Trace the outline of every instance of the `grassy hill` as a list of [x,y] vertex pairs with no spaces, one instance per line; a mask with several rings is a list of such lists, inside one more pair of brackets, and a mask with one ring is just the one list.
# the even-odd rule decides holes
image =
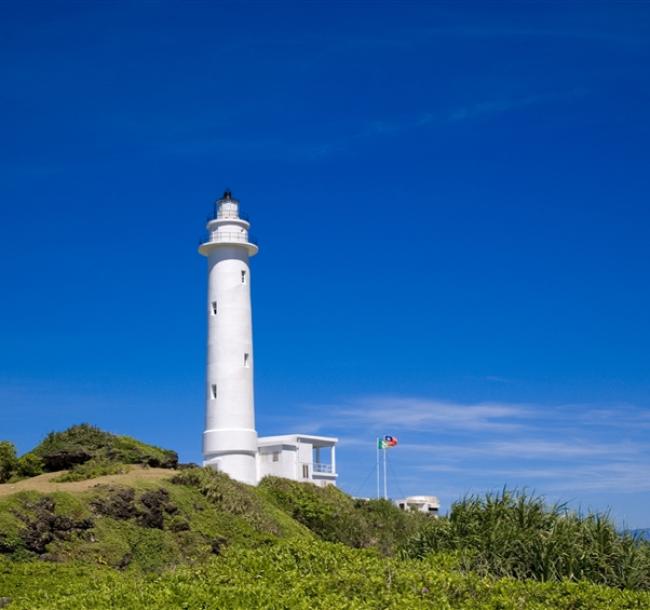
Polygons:
[[[177,460],[160,461],[173,453],[133,441],[125,451],[123,439],[85,426],[51,436],[31,453],[53,468],[49,455],[84,455],[84,462],[66,462],[73,472],[91,462],[122,471],[94,476],[95,466],[86,469],[83,480],[68,480],[57,471],[22,479],[14,472],[0,488],[0,604],[12,609],[65,608],[473,608],[531,609],[552,608],[650,608],[650,556],[647,545],[616,533],[611,523],[602,517],[570,515],[560,507],[548,507],[539,499],[511,493],[460,500],[446,519],[433,520],[424,515],[402,512],[385,501],[359,502],[334,487],[324,488],[269,477],[254,489],[212,471],[194,467],[179,469],[158,467],[177,465]],[[147,466],[153,456],[157,467]]]

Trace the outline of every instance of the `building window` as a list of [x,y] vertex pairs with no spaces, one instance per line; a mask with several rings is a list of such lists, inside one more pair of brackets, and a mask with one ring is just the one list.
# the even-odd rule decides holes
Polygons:
[[307,464],[303,464],[302,468],[302,472],[303,478],[308,479],[309,477],[309,465]]
[[217,303],[216,301],[212,301],[211,305],[212,311],[212,315],[216,315],[217,313]]
[[273,452],[272,457],[272,461],[275,462],[279,462],[280,453],[278,452]]
[[241,282],[242,284],[246,284],[246,272],[247,271],[243,270],[241,272]]
[[250,357],[249,353],[244,353],[244,367],[249,368],[250,368]]
[[216,399],[217,397],[217,385],[215,384],[211,384],[211,395],[212,399]]

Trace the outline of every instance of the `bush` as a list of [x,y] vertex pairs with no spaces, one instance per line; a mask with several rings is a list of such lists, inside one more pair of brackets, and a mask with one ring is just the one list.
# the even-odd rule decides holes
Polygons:
[[11,478],[16,468],[17,463],[16,450],[14,444],[8,441],[0,441],[0,483],[5,483]]
[[32,453],[28,453],[18,458],[15,472],[17,477],[22,478],[26,478],[36,476],[43,472],[43,462],[39,457]]
[[395,553],[399,541],[415,532],[428,518],[424,515],[402,511],[386,500],[357,501],[334,486],[321,487],[308,483],[302,483],[274,477],[267,477],[260,483],[260,489],[279,507],[322,539],[331,542],[340,542],[356,548],[375,547],[385,554]]
[[543,498],[506,490],[499,494],[488,494],[484,497],[471,496],[453,504],[449,517],[434,521],[409,539],[404,546],[405,556],[422,558],[432,553],[456,552],[462,567],[482,574],[543,581],[574,580],[586,580],[596,583],[624,588],[650,589],[650,544],[618,533],[608,517],[600,515],[580,515],[570,512],[562,505],[546,506]]
[[99,462],[116,462],[130,464],[144,464],[152,467],[175,468],[179,460],[176,452],[145,444],[130,437],[111,434],[88,424],[74,425],[63,432],[52,432],[31,452],[42,460],[44,470],[50,472],[70,469],[94,459]]
[[76,465],[69,471],[52,479],[54,482],[68,482],[86,480],[108,475],[113,474],[124,474],[129,471],[129,466],[119,463],[114,463],[104,460],[93,460],[84,463]]
[[[379,608],[397,610],[406,608],[476,610],[641,610],[650,607],[649,593],[624,591],[586,583],[544,583],[488,578],[448,571],[432,561],[399,560],[381,557],[376,553],[318,541],[290,541],[255,549],[231,548],[201,566],[182,566],[152,577],[130,570],[122,572],[103,567],[78,564],[66,565],[40,562],[0,562],[2,578],[2,595],[12,597],[12,608],[19,610],[61,610],[73,607],[80,610],[106,610],[114,608],[155,608],[159,610],[174,610],[178,608],[245,608],[329,610],[333,608],[362,610]],[[148,537],[135,544],[136,551],[153,559],[168,552],[158,530],[147,530]]]
[[227,475],[208,468],[190,468],[177,473],[170,481],[175,484],[194,487],[215,506],[221,511],[242,518],[256,530],[270,536],[276,536],[282,534],[282,529],[279,523],[270,513],[264,503],[258,496],[253,488],[233,480]]

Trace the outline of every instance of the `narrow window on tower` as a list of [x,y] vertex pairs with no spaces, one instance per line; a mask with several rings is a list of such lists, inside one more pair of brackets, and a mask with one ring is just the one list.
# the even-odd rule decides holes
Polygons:
[[216,315],[217,313],[217,303],[216,301],[212,301],[211,305],[212,311],[212,315]]
[[241,272],[241,282],[242,284],[246,284],[246,272],[247,271],[243,270]]
[[308,479],[309,477],[309,465],[307,464],[303,464],[302,468],[302,472],[303,478]]
[[244,353],[244,367],[249,368],[250,366],[250,357],[249,353]]
[[211,395],[212,399],[216,399],[217,397],[217,385],[215,384],[211,384]]

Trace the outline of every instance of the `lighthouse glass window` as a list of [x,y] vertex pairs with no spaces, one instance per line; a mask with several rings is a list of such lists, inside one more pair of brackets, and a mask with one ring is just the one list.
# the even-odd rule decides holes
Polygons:
[[241,272],[241,282],[242,284],[246,284],[246,272],[247,271],[243,270]]

